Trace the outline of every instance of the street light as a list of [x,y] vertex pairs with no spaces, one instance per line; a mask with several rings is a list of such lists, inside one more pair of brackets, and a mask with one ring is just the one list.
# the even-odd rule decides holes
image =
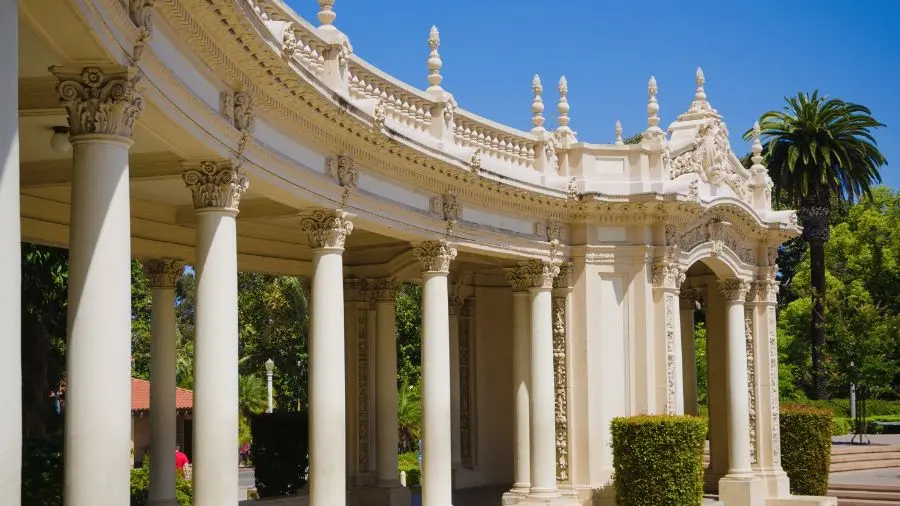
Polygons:
[[267,397],[268,399],[267,410],[268,414],[273,412],[273,383],[274,362],[270,357],[265,363],[266,374],[267,382]]

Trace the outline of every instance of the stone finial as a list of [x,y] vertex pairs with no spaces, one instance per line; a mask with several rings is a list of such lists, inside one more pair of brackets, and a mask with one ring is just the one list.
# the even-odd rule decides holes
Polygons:
[[413,249],[413,257],[422,263],[423,273],[439,273],[448,274],[451,262],[457,257],[457,251],[450,243],[445,240],[423,242]]
[[615,135],[616,133],[615,145],[624,145],[624,141],[622,136],[623,130],[621,122],[618,119],[615,124]]
[[144,102],[138,91],[142,75],[135,67],[70,67],[54,66],[49,69],[58,79],[56,90],[61,103],[67,111],[71,138],[82,135],[97,134],[131,138],[138,115],[144,108]]
[[350,215],[340,210],[315,209],[302,214],[300,218],[301,231],[308,234],[309,245],[312,250],[320,249],[343,250],[345,245],[346,238],[352,233],[353,224],[349,219]]
[[532,114],[533,112],[532,122],[534,127],[532,130],[533,132],[544,131],[545,129],[543,126],[545,119],[542,113],[544,112],[545,108],[541,95],[543,91],[542,83],[538,74],[535,74],[532,83],[532,89],[534,94],[534,98],[532,104]]
[[762,165],[763,159],[762,153],[763,149],[760,138],[761,134],[760,122],[756,121],[753,126],[752,135],[753,142],[751,150],[752,152],[751,160],[753,163],[750,170],[754,173],[766,172],[766,167]]
[[156,259],[143,262],[143,270],[148,278],[150,287],[155,288],[174,288],[177,280],[183,272],[184,267],[184,263],[180,261],[168,259]]
[[319,28],[330,29],[335,29],[333,24],[336,18],[336,13],[334,12],[333,5],[336,0],[317,0],[320,7],[317,17],[321,24]]
[[651,76],[648,83],[648,91],[649,99],[647,107],[648,119],[648,127],[644,133],[644,138],[649,139],[665,135],[663,131],[659,126],[660,119],[658,114],[660,108],[656,97],[658,92],[657,82],[654,76]]
[[249,181],[240,171],[238,166],[231,162],[202,161],[198,167],[188,167],[183,174],[183,180],[192,193],[195,210],[212,209],[219,209],[237,212],[239,207],[240,199],[249,187]]
[[705,111],[713,111],[707,99],[707,96],[704,89],[705,77],[702,68],[698,67],[696,74],[696,80],[697,88],[689,112],[693,113]]
[[440,72],[443,64],[439,53],[440,41],[440,35],[437,27],[432,25],[428,39],[428,44],[431,50],[427,64],[429,70],[429,74],[427,78],[429,85],[428,91],[442,91],[441,83],[443,78]]
[[556,133],[557,140],[559,141],[560,147],[565,148],[571,143],[575,142],[576,133],[569,127],[570,120],[569,116],[570,106],[567,99],[568,87],[566,77],[562,76],[559,81],[558,87],[559,95],[559,100],[557,106],[559,115],[558,120],[558,127]]

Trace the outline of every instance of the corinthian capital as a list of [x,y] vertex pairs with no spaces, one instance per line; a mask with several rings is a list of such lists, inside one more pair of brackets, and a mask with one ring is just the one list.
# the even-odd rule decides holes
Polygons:
[[401,285],[398,279],[394,278],[377,278],[369,280],[368,288],[373,294],[376,301],[385,302],[394,302],[400,289]]
[[352,233],[353,223],[349,220],[350,214],[339,210],[315,209],[302,214],[300,223],[302,231],[308,233],[310,249],[344,249],[346,238]]
[[726,302],[745,302],[746,296],[750,288],[750,284],[746,281],[738,278],[730,278],[719,280],[719,289]]
[[144,271],[148,278],[150,286],[156,288],[174,288],[177,280],[182,274],[184,267],[184,263],[179,261],[167,259],[162,259],[158,260],[150,260],[143,263]]
[[545,260],[534,260],[521,263],[514,270],[507,272],[507,281],[511,283],[514,291],[521,291],[533,288],[550,289],[554,287],[554,280],[560,273],[560,269],[559,265],[551,261]]
[[663,288],[679,290],[685,278],[685,271],[681,269],[680,264],[666,260],[659,260],[652,264],[651,271],[652,283],[655,288]]
[[559,273],[555,278],[553,282],[553,287],[556,289],[570,289],[572,286],[573,265],[570,261],[559,265]]
[[108,135],[131,138],[137,116],[144,107],[144,102],[137,90],[141,75],[135,67],[73,67],[53,66],[50,70],[58,78],[57,91],[61,104],[66,108],[72,138],[90,134]]
[[191,191],[195,209],[203,209],[218,208],[237,212],[241,196],[249,187],[249,182],[232,162],[221,162],[205,161],[200,163],[199,167],[186,167],[183,177],[184,182]]
[[449,273],[449,269],[451,262],[457,257],[457,250],[444,240],[423,242],[412,250],[414,258],[422,263],[423,269],[423,273]]

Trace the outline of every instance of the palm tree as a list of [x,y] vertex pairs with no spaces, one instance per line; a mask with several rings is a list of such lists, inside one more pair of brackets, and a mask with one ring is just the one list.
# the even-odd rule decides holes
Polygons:
[[[833,202],[853,202],[864,196],[871,197],[871,187],[881,182],[879,168],[888,162],[878,149],[872,133],[874,129],[885,126],[873,118],[869,109],[861,105],[823,96],[816,91],[811,94],[800,93],[795,97],[785,98],[786,104],[782,111],[769,111],[762,115],[758,128],[764,142],[769,174],[773,181],[776,195],[784,202],[797,208],[803,225],[803,238],[810,246],[812,297],[813,307],[810,329],[813,395],[821,400],[827,397],[821,352],[825,339],[823,300],[825,291],[824,247],[830,236],[830,210]],[[749,140],[754,133],[751,129],[743,136]]]
[[401,452],[405,452],[414,451],[417,447],[418,441],[421,437],[422,410],[421,395],[418,385],[410,385],[408,379],[404,378],[398,393],[398,423],[399,427]]

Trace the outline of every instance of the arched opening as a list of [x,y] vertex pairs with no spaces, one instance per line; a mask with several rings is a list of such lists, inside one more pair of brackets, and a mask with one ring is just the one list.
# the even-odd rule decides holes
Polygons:
[[688,270],[680,292],[681,328],[685,413],[707,418],[709,429],[704,459],[706,492],[717,493],[719,479],[727,474],[729,461],[727,394],[728,361],[727,356],[727,322],[725,301],[720,291],[719,284],[721,280],[735,277],[734,270],[723,260],[713,257],[707,257],[693,263]]

